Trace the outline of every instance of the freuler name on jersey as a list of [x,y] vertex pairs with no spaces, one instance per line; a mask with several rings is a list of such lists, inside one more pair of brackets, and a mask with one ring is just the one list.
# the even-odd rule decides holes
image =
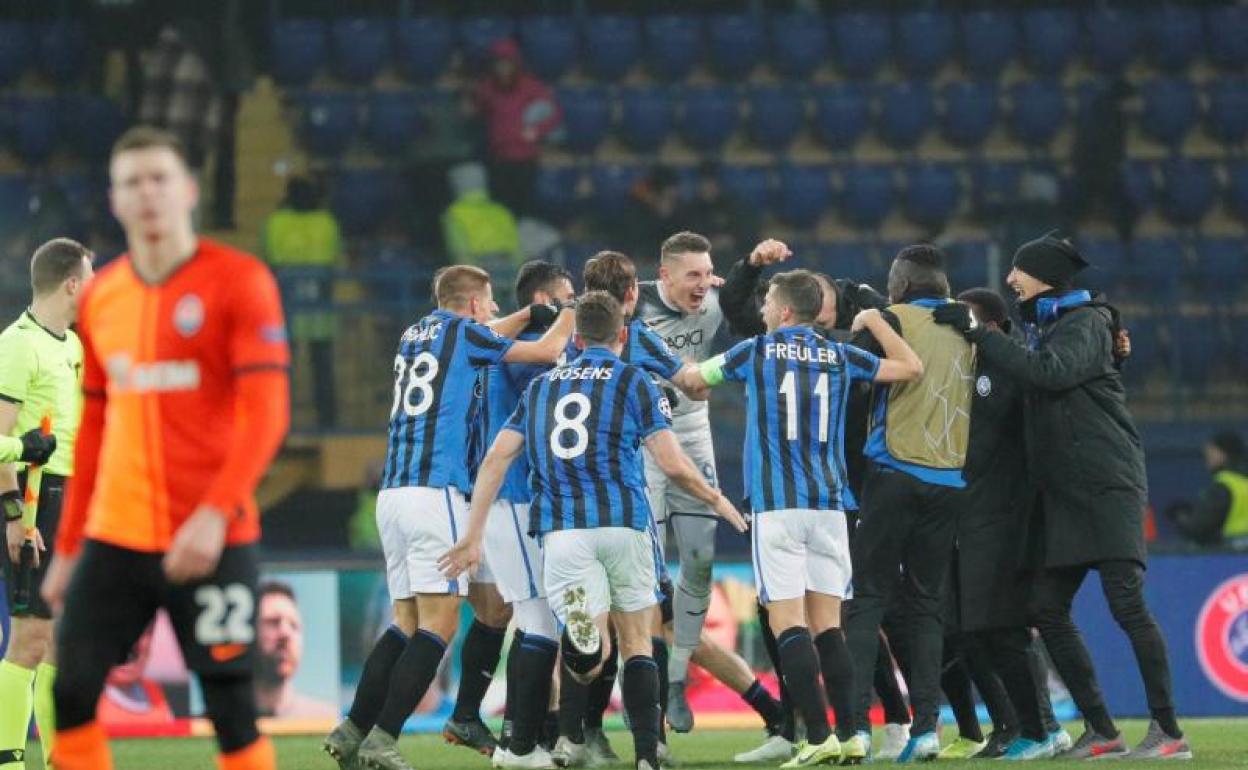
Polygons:
[[783,360],[838,365],[839,361],[835,349],[829,348],[813,348],[793,343],[778,344],[770,343],[765,346],[765,357]]

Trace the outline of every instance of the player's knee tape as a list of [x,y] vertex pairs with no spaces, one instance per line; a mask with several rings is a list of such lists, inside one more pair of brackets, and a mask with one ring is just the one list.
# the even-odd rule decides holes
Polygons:
[[250,746],[260,736],[256,726],[257,712],[254,699],[253,680],[250,676],[224,677],[206,676],[200,678],[206,712],[213,724],[221,753],[231,753]]
[[513,615],[517,628],[526,634],[531,634],[553,640],[558,640],[559,634],[556,619],[545,598],[534,598],[513,603]]

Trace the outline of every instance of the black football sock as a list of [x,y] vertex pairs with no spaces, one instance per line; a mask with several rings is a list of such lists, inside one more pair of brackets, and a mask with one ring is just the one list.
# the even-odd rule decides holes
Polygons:
[[573,743],[581,744],[585,742],[583,727],[589,688],[576,680],[567,666],[560,666],[560,686],[558,715],[560,735],[569,738]]
[[831,628],[819,635],[815,641],[824,682],[825,693],[835,715],[838,738],[846,741],[854,736],[853,692],[853,673],[852,662],[843,632],[840,628]]
[[408,637],[398,627],[391,625],[378,640],[366,660],[347,718],[363,733],[367,733],[374,725],[387,696],[392,670],[408,644]]
[[525,632],[517,628],[513,632],[511,644],[508,651],[506,668],[505,672],[506,684],[505,701],[503,715],[503,726],[498,739],[499,745],[505,749],[509,747],[512,728],[512,715],[514,711],[514,696],[517,689],[515,685],[517,673],[516,664],[519,657],[519,650],[525,638]]
[[555,641],[535,635],[527,635],[517,654],[516,675],[514,682],[516,689],[513,716],[513,728],[509,751],[518,756],[527,755],[532,751],[540,738],[550,696],[551,679],[559,648]]
[[820,744],[826,741],[831,733],[826,714],[827,708],[825,696],[819,684],[820,667],[808,628],[794,625],[777,635],[777,645],[782,661],[785,679],[796,708],[806,726],[808,741],[813,744]]
[[792,701],[783,677],[782,663],[778,651],[775,635],[769,624],[769,614],[765,605],[758,602],[758,620],[767,652],[770,659],[779,684],[780,694],[780,704],[784,714],[784,720],[779,734],[791,743],[796,741],[796,723]]
[[653,659],[657,665],[658,673],[658,697],[659,711],[658,740],[662,743],[666,743],[666,733],[665,716],[669,690],[668,671],[669,649],[664,637],[652,637]]
[[474,620],[465,638],[461,652],[461,677],[455,707],[451,717],[458,722],[480,720],[480,705],[491,682],[498,664],[505,635],[505,629],[496,629]]
[[376,721],[376,727],[393,737],[397,738],[401,732],[403,724],[415,709],[435,677],[446,650],[446,642],[434,633],[421,629],[414,634],[394,666],[391,674],[390,687],[383,706]]
[[658,768],[657,747],[659,740],[660,713],[659,704],[659,675],[655,659],[648,656],[633,656],[624,664],[622,690],[624,706],[628,714],[635,747],[635,761],[647,760],[652,768]]
[[755,679],[747,690],[741,694],[742,699],[754,709],[764,721],[768,735],[782,734],[785,719],[783,710],[780,704],[766,689],[759,680]]
[[601,672],[595,681],[589,685],[584,722],[586,728],[602,728],[604,714],[609,705],[611,695],[614,688],[619,666],[619,657],[614,651],[618,650],[618,642],[613,636],[612,647],[613,653],[609,659],[605,660]]

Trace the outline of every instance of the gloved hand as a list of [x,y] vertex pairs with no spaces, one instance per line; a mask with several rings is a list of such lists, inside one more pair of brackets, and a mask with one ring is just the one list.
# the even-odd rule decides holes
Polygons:
[[986,328],[978,324],[967,304],[959,302],[950,302],[934,308],[932,314],[933,321],[938,324],[949,326],[963,334],[968,341],[975,342],[981,339],[987,332]]
[[561,309],[555,305],[540,303],[534,303],[529,306],[530,318],[530,325],[540,328],[548,327],[555,322]]
[[20,436],[23,448],[20,461],[26,463],[43,464],[47,462],[55,451],[57,446],[55,434],[44,435],[40,429],[33,429]]

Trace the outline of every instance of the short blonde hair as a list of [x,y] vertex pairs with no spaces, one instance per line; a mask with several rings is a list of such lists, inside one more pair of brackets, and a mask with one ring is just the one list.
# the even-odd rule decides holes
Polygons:
[[435,300],[440,308],[459,308],[465,306],[473,295],[483,291],[490,283],[490,276],[486,271],[478,267],[467,265],[453,265],[440,270],[434,275],[433,288]]

